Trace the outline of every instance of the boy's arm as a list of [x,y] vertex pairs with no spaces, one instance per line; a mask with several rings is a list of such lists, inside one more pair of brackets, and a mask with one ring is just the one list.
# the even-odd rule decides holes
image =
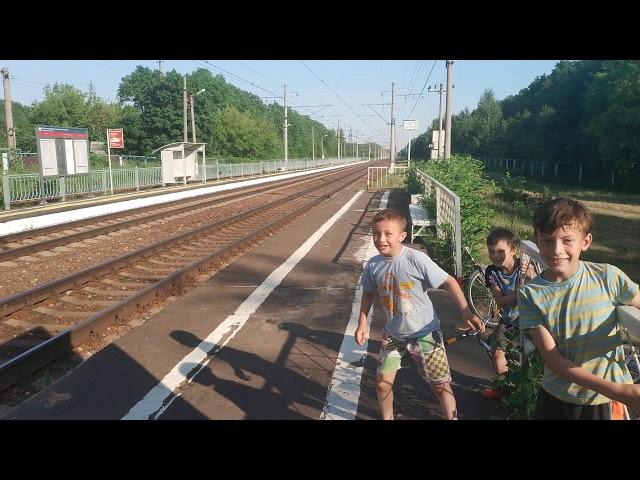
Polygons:
[[365,340],[365,336],[367,327],[367,317],[373,302],[375,294],[375,292],[368,292],[370,293],[363,292],[361,302],[360,312],[358,322],[358,326],[355,333],[355,340],[358,345],[363,345]]
[[472,312],[462,291],[456,279],[449,275],[448,275],[445,281],[442,283],[441,287],[445,288],[454,298],[455,301],[462,313],[463,318],[468,325],[474,330],[479,329],[481,333],[485,331],[485,326],[482,320]]
[[640,409],[640,385],[615,383],[601,378],[589,372],[578,364],[564,357],[558,350],[554,339],[549,331],[543,326],[528,329],[532,338],[545,363],[550,370],[572,382],[599,393],[609,398]]
[[640,308],[640,293],[633,298],[629,304],[630,305]]
[[494,298],[500,307],[507,307],[516,305],[517,299],[517,288],[504,296],[498,286],[491,287],[491,292]]

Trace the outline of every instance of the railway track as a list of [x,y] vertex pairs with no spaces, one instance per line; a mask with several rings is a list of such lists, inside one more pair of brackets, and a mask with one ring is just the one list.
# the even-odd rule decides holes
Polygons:
[[276,198],[248,210],[237,212],[112,259],[95,266],[22,292],[0,299],[0,391],[88,340],[99,340],[101,331],[111,325],[123,325],[133,311],[149,308],[178,293],[196,278],[217,271],[261,240],[302,215],[342,189],[363,179],[367,167],[360,166],[324,176],[325,182],[305,181],[303,190]]
[[169,220],[185,213],[191,214],[213,208],[224,203],[236,201],[243,201],[262,194],[275,193],[298,185],[302,182],[319,182],[328,175],[322,172],[299,179],[288,179],[275,182],[265,186],[240,188],[229,193],[207,195],[190,201],[179,200],[105,215],[27,231],[0,237],[0,262],[5,262],[73,243],[133,227],[146,224],[159,219]]

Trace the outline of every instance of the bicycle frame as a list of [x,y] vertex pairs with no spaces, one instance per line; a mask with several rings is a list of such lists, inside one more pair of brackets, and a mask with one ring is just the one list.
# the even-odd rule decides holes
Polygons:
[[[470,337],[474,337],[477,342],[478,342],[489,358],[493,368],[495,369],[495,365],[493,356],[490,345],[479,335],[479,330],[470,330],[466,331],[444,341],[447,346],[452,345],[465,338]],[[523,361],[530,352],[526,352],[519,351],[518,358],[516,359],[506,353],[507,358],[517,362],[518,365],[522,365]],[[519,341],[525,350],[526,341],[523,336],[523,331],[519,330]],[[516,328],[514,325],[504,322],[500,319],[498,323],[509,327]],[[492,320],[492,316],[488,316],[483,319],[485,326]]]

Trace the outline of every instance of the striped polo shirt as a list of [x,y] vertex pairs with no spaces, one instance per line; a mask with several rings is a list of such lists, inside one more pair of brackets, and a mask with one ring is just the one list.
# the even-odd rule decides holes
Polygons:
[[[560,354],[601,378],[618,383],[633,383],[624,361],[622,339],[617,326],[615,306],[627,304],[640,292],[639,287],[620,269],[612,265],[580,261],[578,270],[571,278],[558,282],[549,282],[539,275],[519,289],[517,301],[520,313],[520,328],[543,326],[552,334]],[[545,364],[542,385],[548,393],[567,403],[596,405],[609,402],[608,397],[574,383],[554,373]]]

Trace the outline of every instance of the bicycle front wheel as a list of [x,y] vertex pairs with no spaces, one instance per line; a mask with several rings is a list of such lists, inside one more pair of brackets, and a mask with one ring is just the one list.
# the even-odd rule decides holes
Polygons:
[[475,269],[468,278],[465,284],[465,296],[473,313],[483,319],[491,317],[486,325],[495,328],[498,324],[498,319],[493,317],[496,305],[495,300],[490,290],[486,287],[484,275],[482,271]]
[[625,358],[625,362],[628,368],[634,383],[640,383],[640,349],[634,344],[627,331],[624,328],[622,336],[623,340],[623,349]]

